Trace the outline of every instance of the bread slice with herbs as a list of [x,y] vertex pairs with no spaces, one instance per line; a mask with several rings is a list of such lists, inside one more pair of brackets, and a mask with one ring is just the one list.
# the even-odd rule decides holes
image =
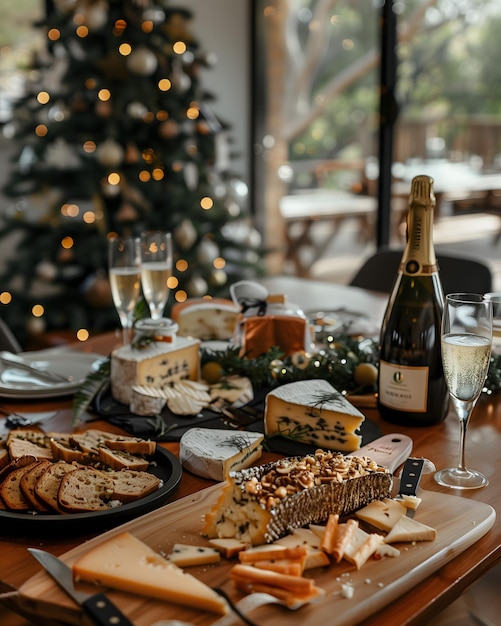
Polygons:
[[97,456],[84,450],[72,443],[72,435],[65,433],[57,433],[53,432],[49,434],[49,442],[54,459],[66,461],[67,463],[76,462],[85,465],[90,464]]
[[147,472],[123,469],[118,471],[110,471],[106,474],[112,479],[114,484],[113,491],[113,499],[121,502],[125,504],[131,502],[138,500],[154,492],[161,486],[162,482],[159,478],[154,475]]
[[149,440],[131,436],[113,435],[114,436],[109,435],[104,441],[104,445],[111,450],[116,450],[126,452],[135,455],[139,455],[150,456],[154,454],[156,450],[156,442]]
[[64,461],[56,461],[48,467],[39,479],[35,486],[35,495],[44,503],[54,510],[60,512],[65,512],[59,505],[58,497],[59,487],[64,476],[70,472],[76,471],[79,466],[73,463],[68,463]]
[[101,447],[99,450],[99,460],[106,465],[115,470],[128,469],[139,471],[145,471],[149,466],[149,461],[141,456],[129,454],[129,453],[117,450],[111,450],[105,447]]
[[46,434],[37,430],[19,429],[10,430],[7,440],[7,446],[11,460],[27,455],[31,455],[39,459],[52,459],[52,452],[50,446],[49,439]]
[[27,472],[22,475],[20,482],[20,487],[25,497],[30,504],[30,508],[38,512],[43,513],[51,511],[50,507],[42,502],[36,495],[35,491],[35,487],[38,481],[46,470],[52,463],[50,460],[44,459],[37,462],[29,468]]
[[20,483],[23,476],[31,469],[37,465],[40,461],[34,461],[34,462],[23,467],[20,467],[14,470],[7,475],[0,484],[0,495],[7,509],[13,511],[27,511],[31,508],[30,503],[25,496],[21,488]]
[[106,510],[110,508],[114,492],[114,480],[105,472],[89,467],[81,468],[67,474],[62,478],[58,494],[58,503],[60,508],[68,513],[74,513],[98,511]]

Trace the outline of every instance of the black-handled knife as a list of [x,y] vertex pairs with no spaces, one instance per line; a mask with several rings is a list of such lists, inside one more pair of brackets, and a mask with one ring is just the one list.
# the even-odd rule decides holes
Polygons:
[[[404,499],[403,496],[416,496],[417,492],[423,472],[425,460],[423,459],[409,457],[405,462],[400,477],[400,485],[398,495],[396,499]],[[413,518],[415,513],[415,509],[408,507],[406,513],[407,517]]]
[[59,585],[76,603],[80,605],[98,626],[133,626],[133,623],[126,617],[121,612],[107,597],[104,593],[90,594],[75,590],[73,582],[73,576],[71,568],[57,557],[45,551],[28,547],[28,550]]

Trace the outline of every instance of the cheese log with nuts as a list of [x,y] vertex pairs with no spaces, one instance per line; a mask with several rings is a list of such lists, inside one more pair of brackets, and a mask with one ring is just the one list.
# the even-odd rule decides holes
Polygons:
[[129,593],[143,595],[148,597],[222,614],[228,613],[228,606],[224,598],[202,582],[168,561],[134,536],[124,531],[101,543],[74,562],[72,569],[76,579],[100,584]]
[[180,441],[180,459],[184,468],[197,475],[221,481],[225,480],[230,471],[237,471],[247,467],[260,458],[262,451],[262,442],[264,438],[263,434],[253,432],[218,429],[192,428],[184,433]]
[[198,380],[200,371],[200,357],[199,352],[200,340],[186,337],[176,337],[173,343],[163,342],[153,342],[142,348],[135,348],[131,346],[124,346],[113,351],[111,358],[111,389],[113,397],[118,401],[126,404],[130,404],[133,387],[137,385],[152,385],[156,387],[163,387],[169,383],[185,379]]
[[210,538],[219,537],[233,537],[257,545],[274,541],[292,529],[326,520],[331,513],[343,514],[351,512],[376,499],[382,499],[390,494],[392,478],[388,470],[366,457],[347,456],[327,451],[318,450],[313,456],[285,458],[275,462],[230,473],[228,481],[215,505],[205,516],[202,534]]
[[357,409],[340,393],[325,380],[313,380],[299,381],[283,385],[269,392],[266,397],[265,416],[265,431],[267,435],[280,434],[289,435],[293,433],[295,439],[309,444],[342,452],[352,452],[360,449],[362,437],[357,432],[364,420],[364,415]]

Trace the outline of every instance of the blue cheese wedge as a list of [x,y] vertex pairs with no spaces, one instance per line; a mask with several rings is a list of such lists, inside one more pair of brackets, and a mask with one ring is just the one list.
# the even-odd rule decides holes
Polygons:
[[262,443],[264,436],[260,433],[220,429],[190,428],[180,439],[180,459],[184,468],[197,475],[219,481],[225,480],[230,471],[238,471],[249,466],[261,457],[262,451]]
[[323,448],[344,452],[353,452],[361,447],[361,435],[356,433],[364,420],[364,415],[341,394],[325,380],[305,380],[283,385],[267,394],[265,410],[265,431],[267,435],[279,434],[292,437],[296,440]]

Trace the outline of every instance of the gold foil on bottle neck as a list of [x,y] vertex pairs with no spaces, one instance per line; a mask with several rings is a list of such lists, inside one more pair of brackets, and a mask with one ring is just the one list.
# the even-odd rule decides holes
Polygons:
[[432,177],[425,175],[420,175],[413,178],[411,187],[411,191],[409,199],[409,206],[420,207],[426,208],[427,207],[434,208],[436,204],[436,199],[433,188],[434,180]]

